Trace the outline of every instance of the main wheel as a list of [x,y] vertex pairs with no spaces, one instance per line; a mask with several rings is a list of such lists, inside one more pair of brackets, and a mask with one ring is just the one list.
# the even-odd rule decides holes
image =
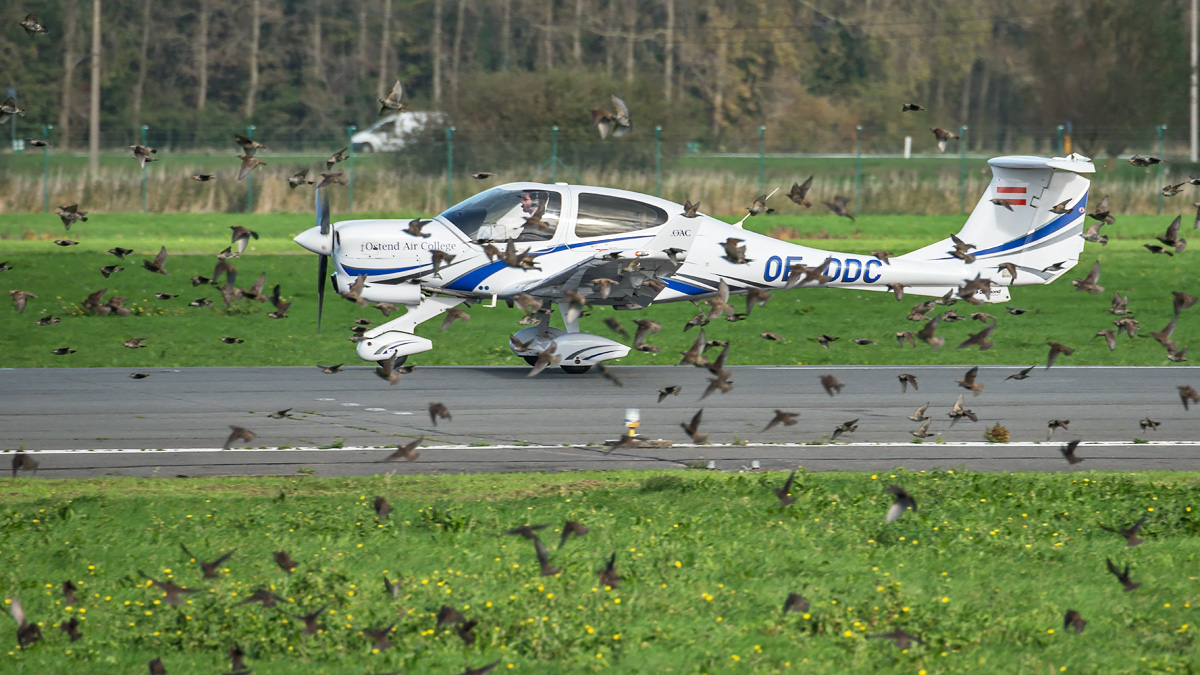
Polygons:
[[587,366],[563,365],[561,367],[563,371],[569,374],[582,374],[586,373],[593,367],[589,365]]

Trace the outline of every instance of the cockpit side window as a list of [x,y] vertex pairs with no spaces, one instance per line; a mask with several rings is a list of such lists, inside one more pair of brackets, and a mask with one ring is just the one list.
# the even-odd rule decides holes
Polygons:
[[642,230],[664,224],[668,219],[668,212],[658,207],[642,202],[625,198],[591,193],[581,193],[578,198],[578,214],[575,225],[575,236],[581,238],[620,234]]
[[496,188],[479,194],[453,207],[442,214],[443,218],[451,222],[470,239],[476,241],[499,241],[514,240],[520,242],[544,241],[552,238],[558,225],[561,209],[562,197],[557,191],[536,189],[514,190]]

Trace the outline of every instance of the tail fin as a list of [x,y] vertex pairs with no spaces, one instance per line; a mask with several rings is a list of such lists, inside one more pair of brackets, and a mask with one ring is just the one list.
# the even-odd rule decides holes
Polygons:
[[[993,172],[993,179],[957,236],[961,241],[975,246],[969,251],[976,259],[967,265],[965,272],[977,273],[1002,285],[1035,285],[1049,283],[1066,272],[1077,263],[1084,244],[1081,234],[1085,218],[1090,180],[1081,174],[1092,174],[1096,169],[1088,158],[1073,154],[1067,157],[1051,158],[1028,156],[1007,156],[988,160]],[[952,261],[955,243],[949,238],[897,258],[912,261]],[[997,267],[1003,263],[1013,263],[1017,268],[1016,280]],[[1051,209],[1065,201],[1065,213],[1055,214]],[[1007,199],[1011,210],[1003,204],[993,203],[993,199]],[[1007,299],[1007,293],[993,295],[993,301]]]

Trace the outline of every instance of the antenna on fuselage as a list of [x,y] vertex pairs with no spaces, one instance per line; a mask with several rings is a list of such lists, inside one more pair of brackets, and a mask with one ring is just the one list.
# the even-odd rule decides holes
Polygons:
[[[735,227],[744,229],[744,223],[747,218],[751,216],[751,213],[748,212],[742,219],[735,223],[734,222]],[[777,187],[764,198],[764,202],[766,201],[777,192],[781,188]]]

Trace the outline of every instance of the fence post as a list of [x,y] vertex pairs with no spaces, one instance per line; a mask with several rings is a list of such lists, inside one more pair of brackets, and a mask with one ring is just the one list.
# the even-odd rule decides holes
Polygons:
[[1064,125],[1057,125],[1056,131],[1057,135],[1056,140],[1056,145],[1055,150],[1064,156],[1066,155],[1064,143]]
[[[1158,142],[1158,157],[1162,157],[1164,153],[1165,136],[1165,132],[1167,128],[1167,124],[1161,124],[1156,127]],[[1159,186],[1164,185],[1164,165],[1161,161],[1158,165],[1158,170]],[[1160,188],[1157,209],[1157,213],[1161,215],[1163,208],[1163,194]]]
[[453,125],[445,129],[447,144],[447,165],[446,169],[447,189],[447,204],[446,208],[448,209],[454,204],[453,195],[453,139],[455,128]]
[[559,126],[555,125],[552,128],[552,155],[550,163],[551,169],[551,183],[556,183],[557,168],[558,162],[557,145],[557,141],[559,130]]
[[354,212],[354,145],[352,137],[357,129],[356,125],[350,124],[347,128],[349,153],[348,158],[348,205],[347,212]]
[[[253,194],[254,190],[253,186],[254,178],[254,173],[252,170],[247,177],[248,185],[246,211],[247,213],[251,213],[253,209]],[[253,134],[256,128],[256,125],[248,125],[246,134],[247,138],[253,140]]]
[[661,169],[661,136],[662,126],[655,126],[655,173],[656,185],[655,196],[661,197],[662,186]]
[[765,158],[765,147],[764,143],[765,125],[760,125],[758,129],[759,152],[758,175],[758,187],[759,194],[765,194],[765,182],[764,178]]
[[861,137],[862,125],[856,125],[856,163],[855,186],[855,207],[854,211],[855,215],[861,215],[862,166]]
[[[148,212],[147,203],[147,189],[146,166],[144,162],[141,167],[141,193],[143,205],[143,213]],[[143,124],[141,127],[141,144],[148,147],[148,125]]]
[[968,126],[961,124],[959,128],[960,152],[960,214],[965,214],[966,200],[966,134],[968,130]]
[[[49,145],[44,145],[43,150],[43,209],[45,213],[49,213],[49,190],[48,186],[49,176]],[[53,129],[53,125],[42,124],[42,138],[48,142],[50,136],[49,131]]]

